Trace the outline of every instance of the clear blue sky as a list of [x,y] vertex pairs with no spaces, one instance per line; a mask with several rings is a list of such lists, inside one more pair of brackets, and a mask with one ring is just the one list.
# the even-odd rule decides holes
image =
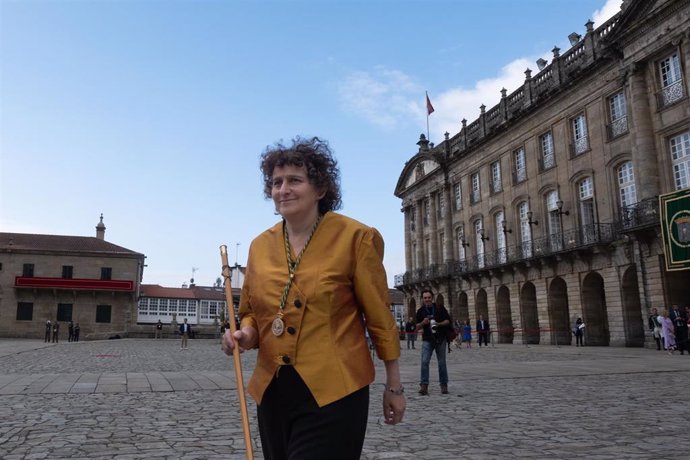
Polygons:
[[380,230],[386,242],[386,266],[389,277],[405,271],[402,203],[392,194],[405,162],[416,152],[419,135],[426,131],[424,92],[428,91],[436,111],[430,118],[432,142],[441,142],[444,130],[456,135],[462,118],[476,120],[481,102],[490,107],[498,102],[502,85],[512,93],[539,56],[549,59],[554,44],[567,51],[567,35],[574,31],[584,34],[584,23],[591,18],[598,24],[619,9],[621,0],[426,0],[178,1],[136,0],[86,1],[0,0],[0,232],[93,236],[102,212],[108,241],[147,255],[144,282],[176,287],[189,280],[195,266],[197,284],[211,285],[220,273],[219,244],[228,244],[232,262],[245,263],[250,240],[277,220],[270,202],[263,199],[257,158],[267,145],[299,135],[317,135],[329,139],[341,166],[344,209],[340,211]]

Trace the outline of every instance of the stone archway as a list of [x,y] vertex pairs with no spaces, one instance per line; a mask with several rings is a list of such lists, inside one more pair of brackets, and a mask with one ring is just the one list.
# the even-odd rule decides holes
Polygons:
[[481,314],[488,322],[489,318],[487,294],[483,288],[478,290],[476,294],[475,305],[475,319],[478,320]]
[[551,282],[548,289],[548,304],[550,320],[551,336],[552,343],[558,345],[572,344],[572,338],[567,289],[567,284],[562,278],[556,277]]
[[512,343],[514,334],[510,305],[510,298],[509,289],[504,285],[499,287],[496,296],[496,313],[497,321],[498,343]]
[[582,283],[581,294],[583,313],[583,319],[585,323],[585,330],[584,339],[586,345],[599,346],[608,346],[610,339],[607,311],[603,278],[596,272],[591,272],[585,276]]
[[624,273],[621,286],[621,293],[626,346],[631,347],[640,347],[644,346],[645,336],[645,328],[643,320],[639,289],[637,279],[637,275],[635,266],[631,266]]
[[528,344],[540,344],[540,333],[536,294],[536,288],[531,282],[527,282],[521,287],[520,298],[520,308],[522,320],[523,334],[523,343]]
[[470,319],[468,303],[468,297],[466,292],[463,291],[458,294],[457,318],[463,323],[467,320]]

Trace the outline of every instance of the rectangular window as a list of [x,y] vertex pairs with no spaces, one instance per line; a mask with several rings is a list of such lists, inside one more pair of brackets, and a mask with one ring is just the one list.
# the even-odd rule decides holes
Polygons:
[[100,279],[103,280],[111,280],[112,278],[112,268],[110,267],[101,267],[101,275]]
[[585,152],[589,149],[587,129],[586,119],[584,113],[579,115],[572,119],[573,141],[573,155],[579,155]]
[[625,92],[621,91],[609,98],[609,113],[610,123],[608,126],[609,139],[613,139],[628,132],[627,115]]
[[480,201],[480,182],[479,173],[474,173],[471,177],[471,195],[470,197],[473,204]]
[[526,170],[526,161],[524,148],[519,148],[513,152],[514,163],[515,169],[515,182],[518,183],[525,181],[527,179]]
[[674,179],[676,190],[680,190],[690,186],[690,131],[689,131],[673,137],[669,140],[672,159]]
[[73,266],[62,266],[62,278],[65,279],[72,279],[73,277]]
[[675,52],[658,63],[661,88],[661,92],[659,96],[659,105],[662,107],[672,104],[683,98],[684,92],[679,53]]
[[111,323],[111,317],[112,305],[97,305],[96,310],[96,318],[95,323]]
[[500,161],[497,161],[491,164],[491,189],[492,193],[496,193],[502,191],[502,179],[501,174]]
[[454,200],[455,210],[459,210],[462,209],[462,195],[461,186],[460,182],[454,184],[453,188],[454,192]]
[[33,318],[33,303],[29,302],[18,302],[17,306],[16,321],[31,321]]
[[410,216],[410,231],[414,232],[416,229],[416,215],[417,209],[416,205],[411,207]]
[[23,264],[23,269],[22,276],[25,277],[33,277],[34,275],[34,264]]
[[542,170],[546,170],[551,168],[555,166],[555,160],[553,138],[551,131],[540,136],[540,140],[542,159]]
[[72,321],[73,304],[69,304],[59,303],[57,313],[57,321],[62,322],[67,322]]
[[682,80],[679,55],[675,52],[659,62],[660,73],[661,77],[662,88],[666,88]]

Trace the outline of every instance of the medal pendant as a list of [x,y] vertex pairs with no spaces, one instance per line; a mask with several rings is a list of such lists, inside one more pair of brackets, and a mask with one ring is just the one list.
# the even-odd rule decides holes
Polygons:
[[276,336],[281,336],[284,332],[285,326],[283,321],[282,318],[278,317],[276,318],[275,318],[272,324],[272,333]]

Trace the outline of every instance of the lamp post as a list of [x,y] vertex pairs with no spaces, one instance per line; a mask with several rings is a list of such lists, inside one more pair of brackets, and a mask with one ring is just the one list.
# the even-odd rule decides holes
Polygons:
[[480,239],[482,243],[482,252],[481,256],[482,262],[482,267],[484,266],[485,258],[485,241],[491,239],[487,236],[485,236],[485,232],[483,228],[482,228],[478,230],[478,234],[480,235]]
[[552,212],[557,214],[559,218],[559,223],[561,234],[561,249],[564,249],[564,238],[563,219],[563,215],[569,216],[569,210],[564,211],[562,210],[564,203],[560,198],[556,201],[557,209]]

